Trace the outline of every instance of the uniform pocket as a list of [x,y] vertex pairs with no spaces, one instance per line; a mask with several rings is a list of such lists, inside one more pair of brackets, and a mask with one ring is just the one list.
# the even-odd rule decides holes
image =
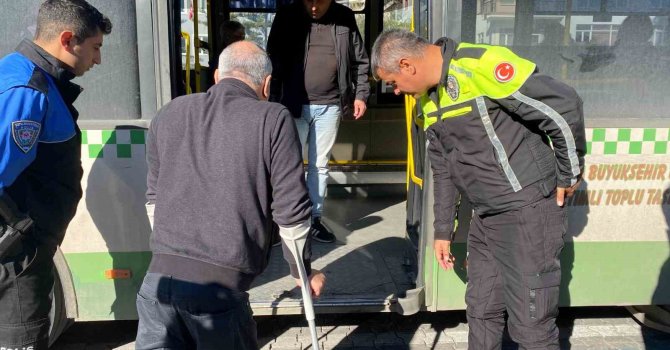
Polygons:
[[55,246],[53,246],[46,244],[39,244],[29,238],[28,239],[24,238],[21,243],[23,252],[23,256],[15,261],[14,265],[16,277],[18,278],[25,275],[33,273],[41,274],[40,269],[48,270],[48,267],[52,265],[53,256],[56,250]]
[[22,245],[22,249],[23,251],[21,257],[14,261],[14,271],[17,278],[23,275],[28,273],[35,266],[38,256],[38,252],[37,247],[33,244],[28,242],[24,238]]
[[534,323],[543,321],[549,318],[555,318],[558,314],[558,307],[559,289],[561,278],[561,269],[547,272],[524,275],[524,282],[527,289],[527,315],[530,321]]
[[559,207],[555,202],[555,196],[546,200],[546,218],[544,240],[545,256],[547,260],[547,271],[556,268],[560,268],[560,255],[564,246],[564,237],[567,231],[568,224],[567,217],[567,209],[564,207]]

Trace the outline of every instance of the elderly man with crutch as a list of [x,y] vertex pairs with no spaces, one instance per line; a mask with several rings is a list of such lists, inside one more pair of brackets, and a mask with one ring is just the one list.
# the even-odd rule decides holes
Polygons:
[[139,321],[136,345],[137,350],[166,348],[207,349],[258,349],[255,323],[252,317],[247,291],[254,280],[267,266],[272,233],[278,224],[281,237],[286,237],[284,252],[294,278],[302,277],[306,309],[311,309],[311,294],[320,295],[326,276],[310,267],[309,241],[304,239],[310,227],[311,204],[306,188],[298,136],[290,112],[280,104],[266,101],[269,91],[271,65],[266,53],[252,42],[242,41],[229,46],[221,53],[215,85],[206,92],[177,98],[164,107],[152,121],[147,138],[147,186],[148,212],[154,219],[151,239],[152,261],[137,297]]

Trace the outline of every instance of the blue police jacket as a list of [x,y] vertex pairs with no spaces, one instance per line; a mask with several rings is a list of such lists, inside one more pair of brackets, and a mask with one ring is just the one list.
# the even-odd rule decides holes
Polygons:
[[31,216],[35,223],[34,235],[40,241],[60,244],[68,224],[73,217],[82,193],[80,182],[82,174],[80,155],[81,151],[81,133],[75,122],[78,114],[72,104],[81,91],[79,86],[70,82],[75,75],[60,67],[59,61],[31,41],[24,40],[15,51],[0,60],[0,133],[0,191],[5,192],[16,202],[20,210]]

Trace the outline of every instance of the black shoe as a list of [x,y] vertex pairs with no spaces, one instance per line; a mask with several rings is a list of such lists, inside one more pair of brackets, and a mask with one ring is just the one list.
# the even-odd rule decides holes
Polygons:
[[333,243],[336,239],[335,235],[330,231],[321,223],[320,218],[314,218],[310,229],[310,233],[313,239],[319,242],[326,243]]

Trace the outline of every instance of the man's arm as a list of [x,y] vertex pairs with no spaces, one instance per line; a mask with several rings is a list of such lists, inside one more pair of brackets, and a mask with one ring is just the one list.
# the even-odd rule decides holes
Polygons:
[[286,34],[284,28],[287,26],[284,24],[285,8],[281,8],[276,14],[272,24],[267,43],[267,53],[271,61],[273,70],[272,69],[269,100],[273,102],[279,102],[282,94],[283,76],[283,68],[281,51],[286,49],[282,43]]
[[430,160],[434,183],[434,245],[436,257],[441,267],[446,270],[452,268],[454,263],[454,259],[450,252],[451,237],[454,230],[454,225],[457,212],[458,191],[455,186],[452,180],[443,147],[434,131],[429,129],[427,133],[427,137],[429,141],[428,148],[428,155]]
[[351,50],[352,56],[350,57],[352,69],[355,79],[355,99],[366,103],[370,94],[370,86],[368,77],[369,71],[369,59],[361,36],[358,28],[356,24],[354,16],[352,12],[351,17],[352,26],[350,29],[352,37],[351,42],[353,46],[353,50]]
[[156,138],[157,130],[157,119],[160,115],[160,112],[152,122],[148,131],[146,143],[147,178],[147,185],[146,198],[149,204],[155,204],[157,180],[158,180],[159,168],[160,164]]
[[[280,230],[308,230],[310,226],[311,204],[305,183],[302,156],[300,152],[300,145],[295,125],[290,114],[287,109],[283,108],[271,135],[270,181],[271,181],[273,199],[272,204],[273,219],[279,226]],[[285,261],[289,263],[292,277],[299,277],[297,267],[291,254],[284,242],[282,242]],[[308,274],[311,269],[311,241],[308,235],[303,254],[305,267]]]
[[146,196],[147,202],[145,205],[151,228],[153,228],[157,181],[159,172],[159,156],[157,146],[157,141],[156,136],[158,119],[160,115],[160,111],[157,116],[152,121],[148,132],[148,136],[146,142],[147,181],[147,187]]
[[23,87],[15,87],[0,94],[0,114],[2,118],[0,125],[0,152],[3,156],[0,160],[0,258],[7,254],[19,241],[21,235],[29,233],[33,224],[32,220],[27,214],[22,212],[5,189],[12,185],[16,179],[36,158],[38,140],[41,134],[44,116],[47,109],[47,100],[44,94],[31,88]]
[[14,87],[0,94],[0,115],[3,119],[0,123],[0,152],[3,156],[0,160],[0,194],[4,192],[4,189],[12,185],[16,179],[34,160],[37,154],[38,140],[43,127],[43,121],[47,108],[47,97],[42,93],[29,87]]
[[535,125],[550,137],[553,146],[558,166],[558,189],[574,189],[580,179],[583,170],[586,147],[582,100],[571,87],[548,76],[534,73],[528,79],[520,89],[509,97],[498,101],[512,113],[517,115],[522,119]]

